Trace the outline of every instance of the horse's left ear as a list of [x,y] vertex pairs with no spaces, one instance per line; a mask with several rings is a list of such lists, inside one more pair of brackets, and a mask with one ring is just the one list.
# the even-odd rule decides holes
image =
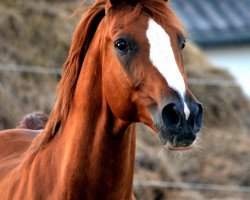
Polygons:
[[132,5],[136,5],[137,4],[139,0],[108,0],[107,3],[108,5],[109,3],[109,7],[113,7],[114,8],[121,5],[126,5],[127,4]]
[[[124,4],[136,5],[139,1],[140,0],[108,0],[108,1],[110,4],[111,5],[114,7],[119,5]],[[164,0],[163,1],[167,2],[170,0]]]

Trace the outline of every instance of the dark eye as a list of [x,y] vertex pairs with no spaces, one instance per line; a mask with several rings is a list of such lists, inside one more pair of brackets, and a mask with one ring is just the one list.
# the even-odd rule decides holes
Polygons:
[[125,51],[129,50],[129,47],[127,43],[126,42],[126,41],[119,39],[121,40],[117,40],[115,43],[115,45],[116,49],[117,49],[122,52],[127,52]]
[[183,40],[181,44],[181,49],[184,49],[186,45],[186,40]]

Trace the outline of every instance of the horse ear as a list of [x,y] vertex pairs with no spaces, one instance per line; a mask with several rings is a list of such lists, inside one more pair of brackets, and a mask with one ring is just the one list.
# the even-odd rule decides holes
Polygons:
[[122,3],[123,3],[124,0],[109,0],[109,1],[112,7],[113,5],[113,7],[118,5]]
[[[136,5],[139,1],[140,0],[109,0],[107,1],[109,5],[109,7],[114,7],[124,4]],[[167,2],[170,0],[164,0],[163,1]]]
[[126,4],[135,5],[138,3],[138,0],[108,0],[109,4],[110,2],[111,7],[117,7],[117,6]]

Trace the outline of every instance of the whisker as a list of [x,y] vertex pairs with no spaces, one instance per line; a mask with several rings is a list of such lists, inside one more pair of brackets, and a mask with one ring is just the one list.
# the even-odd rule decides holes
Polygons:
[[202,137],[198,136],[197,137],[193,145],[194,149],[198,152],[206,151],[205,147],[204,147],[200,144],[205,141],[204,140],[200,138]]
[[181,160],[187,160],[190,156],[190,151],[178,151],[174,153],[174,160],[178,160],[176,159]]
[[197,152],[201,153],[207,150],[203,147],[199,145],[195,145],[194,148]]
[[157,158],[159,159],[161,156],[165,148],[164,146],[163,146],[158,154]]

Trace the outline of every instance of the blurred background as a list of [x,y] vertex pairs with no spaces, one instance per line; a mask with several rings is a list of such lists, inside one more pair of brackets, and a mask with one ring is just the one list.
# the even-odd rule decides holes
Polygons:
[[[190,87],[198,99],[205,106],[204,123],[197,147],[189,152],[179,153],[172,153],[161,147],[158,137],[145,126],[138,124],[137,145],[134,186],[134,191],[137,199],[146,200],[180,199],[189,200],[203,200],[213,199],[242,200],[249,199],[250,191],[250,90],[250,0],[170,0],[171,5],[183,22],[188,32],[188,43],[183,54]],[[83,5],[81,0],[0,0],[0,130],[15,127],[25,114],[41,110],[49,114],[54,101],[56,85],[60,79],[60,69],[67,55],[73,30],[80,18],[81,13],[70,17],[75,10]]]

